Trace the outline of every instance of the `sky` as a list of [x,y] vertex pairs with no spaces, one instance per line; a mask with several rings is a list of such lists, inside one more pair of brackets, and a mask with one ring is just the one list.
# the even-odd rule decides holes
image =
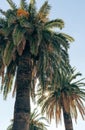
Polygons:
[[[65,28],[61,31],[72,36],[75,40],[74,42],[70,44],[69,54],[70,60],[70,62],[71,66],[76,67],[76,70],[82,73],[82,77],[85,77],[85,12],[85,0],[48,0],[50,5],[51,5],[50,18],[51,19],[59,18],[63,19],[65,23]],[[6,101],[3,100],[3,97],[1,93],[0,96],[0,130],[6,130],[6,129],[10,123],[10,119],[12,119],[13,118],[14,104],[15,99],[13,97],[12,99],[12,94],[10,93]],[[85,121],[83,121],[79,114],[77,124],[76,124],[73,119],[73,124],[74,130],[80,130],[81,128],[84,129],[85,127]],[[64,129],[63,120],[62,122],[57,128],[53,119],[51,126],[47,129],[50,130],[66,130]],[[0,8],[4,9],[2,10],[7,10],[9,7],[8,2],[7,4],[6,0],[0,0]],[[39,6],[46,0],[36,0],[37,2],[37,7],[41,7]],[[20,0],[13,0],[14,2],[18,4]]]

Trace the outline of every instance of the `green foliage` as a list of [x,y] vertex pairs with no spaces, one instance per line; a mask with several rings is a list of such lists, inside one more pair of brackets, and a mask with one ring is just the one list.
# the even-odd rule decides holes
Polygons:
[[48,96],[45,96],[44,93],[45,93],[44,91],[42,95],[42,90],[39,90],[38,96],[39,100],[38,98],[38,104],[40,104],[42,111],[42,113],[46,113],[47,116],[50,121],[51,121],[51,119],[55,117],[56,123],[58,123],[61,119],[61,110],[63,110],[67,113],[70,113],[71,117],[74,117],[76,121],[78,112],[79,111],[83,119],[85,119],[85,108],[84,104],[85,98],[85,92],[84,85],[85,87],[85,82],[82,82],[85,78],[83,79],[77,80],[76,78],[79,76],[81,76],[81,73],[75,73],[74,69],[72,69],[72,72],[68,74],[65,73],[61,71],[60,76],[58,81],[56,78],[56,85],[55,87],[51,86],[47,87],[47,90],[44,90],[48,92]]
[[6,47],[4,51],[3,60],[4,65],[8,66],[10,63],[12,59],[13,54],[12,56],[14,47],[13,43],[9,42]]
[[30,120],[30,129],[33,130],[37,129],[38,130],[47,130],[46,126],[48,126],[44,123],[43,122],[43,121],[47,122],[47,120],[44,116],[43,118],[40,113],[38,113],[37,109],[33,109],[35,110],[31,113]]
[[20,8],[24,10],[24,9],[27,10],[28,8],[26,1],[27,0],[21,0],[20,3]]
[[16,16],[16,12],[15,12],[10,9],[8,11],[7,9],[6,16],[8,24],[8,27],[10,27],[10,26],[15,24],[17,19]]
[[[84,119],[85,112],[85,108],[83,105],[82,100],[85,100],[85,89],[79,87],[85,86],[85,85],[82,81],[83,79],[73,82],[73,80],[77,78],[76,77],[80,75],[80,73],[74,74],[74,71],[73,71],[69,62],[69,57],[68,50],[70,46],[70,42],[73,42],[74,40],[72,37],[64,33],[59,32],[52,30],[55,28],[63,29],[64,27],[64,21],[61,19],[48,20],[50,19],[48,17],[50,9],[50,6],[46,0],[44,3],[39,10],[39,12],[36,8],[36,4],[35,0],[30,0],[29,6],[28,4],[27,6],[26,0],[21,0],[20,2],[20,6],[18,9],[15,3],[11,0],[7,0],[7,1],[12,9],[8,9],[7,11],[2,11],[4,10],[0,9],[0,13],[4,14],[4,18],[0,18],[0,75],[2,78],[2,84],[1,89],[3,92],[4,97],[6,100],[7,95],[11,90],[14,77],[15,76],[16,76],[18,65],[22,62],[23,56],[24,55],[28,56],[30,57],[26,57],[26,60],[30,59],[29,60],[31,64],[30,66],[31,66],[30,70],[32,71],[31,84],[30,91],[31,89],[31,95],[33,96],[35,95],[35,91],[36,81],[39,80],[39,83],[38,88],[41,89],[39,102],[42,107],[43,104],[42,111],[47,113],[46,114],[51,121],[51,118],[56,117],[56,122],[60,121],[61,115],[61,109],[63,109],[64,108],[66,112],[71,112],[71,115],[74,115],[75,119],[77,118],[77,107],[78,109]],[[30,129],[45,130],[46,130],[42,122],[39,122],[41,118],[36,118],[40,115],[35,110],[30,119],[31,121]],[[43,90],[48,90],[50,94],[49,97],[45,97],[42,93],[45,91]],[[16,86],[16,82],[14,85]],[[68,103],[68,108],[67,106]]]
[[74,38],[64,33],[61,33],[61,35],[62,35],[70,42],[74,42]]
[[[35,110],[32,112],[31,111],[30,120],[30,130],[47,130],[47,128],[45,128],[49,125],[47,125],[42,121],[48,122],[46,118],[40,115],[42,114],[38,113],[37,109],[33,109]],[[12,130],[12,127],[13,123],[9,126],[8,126],[7,130]]]
[[12,0],[7,0],[7,1],[12,9],[15,10],[16,10],[17,6],[15,4]]
[[[33,34],[32,33],[34,29],[33,25],[28,21],[27,20],[23,18],[24,19],[20,19],[20,25],[23,29],[27,29],[25,30],[29,32],[29,34]],[[24,32],[24,31],[23,30],[23,32]]]
[[0,8],[0,13],[4,15],[6,15],[6,12],[1,9]]
[[[35,0],[30,0],[30,2],[28,6],[25,0],[21,0],[20,3],[20,8],[18,8],[12,0],[7,0],[10,5],[13,9],[9,9],[5,12],[1,10],[1,11],[5,17],[3,18],[5,19],[0,19],[0,23],[2,27],[0,30],[1,32],[0,36],[2,40],[0,41],[1,53],[0,51],[1,58],[1,73],[4,72],[2,68],[6,69],[6,66],[8,71],[8,69],[9,65],[12,70],[11,63],[13,59],[13,63],[18,65],[19,59],[19,57],[23,55],[23,52],[28,50],[29,56],[30,54],[30,59],[33,63],[32,64],[32,74],[34,70],[36,67],[35,74],[33,74],[31,81],[36,82],[36,79],[38,79],[41,87],[44,89],[48,86],[51,85],[55,87],[56,85],[56,79],[59,80],[60,72],[62,70],[68,73],[72,70],[71,69],[69,62],[69,54],[68,56],[69,43],[73,41],[72,37],[68,36],[69,35],[62,33],[56,32],[51,28],[58,28],[62,29],[64,26],[64,22],[62,19],[58,19],[52,20],[49,21],[48,16],[50,10],[50,6],[46,0],[39,10],[38,12],[36,8],[36,4]],[[11,78],[8,77],[8,81],[11,82]],[[11,70],[9,71],[10,75],[12,76]],[[6,86],[4,81],[5,90],[7,85]],[[35,83],[34,83],[33,88],[34,86],[33,91],[35,87]],[[14,69],[15,73],[16,69]]]
[[[36,4],[35,0],[30,0],[29,6],[28,7],[28,11],[30,14],[30,21],[33,19],[35,19],[37,13],[36,8]],[[32,20],[32,22],[33,22],[33,21]]]
[[45,1],[43,5],[41,7],[38,13],[38,16],[41,21],[45,22],[49,19],[47,17],[49,13],[50,9],[50,4],[49,6],[48,1]]
[[16,63],[12,60],[8,67],[6,68],[5,69],[5,74],[3,73],[1,74],[4,74],[2,78],[3,78],[2,81],[1,91],[3,91],[3,95],[5,100],[7,98],[7,94],[11,91],[13,80],[15,75],[16,69]]
[[14,27],[13,36],[13,41],[14,45],[18,46],[21,42],[24,37],[25,30],[20,28],[18,28],[20,27],[16,25],[15,29]]
[[45,24],[45,27],[51,29],[55,27],[57,27],[61,29],[64,27],[64,21],[61,19],[56,19],[51,21],[50,21]]

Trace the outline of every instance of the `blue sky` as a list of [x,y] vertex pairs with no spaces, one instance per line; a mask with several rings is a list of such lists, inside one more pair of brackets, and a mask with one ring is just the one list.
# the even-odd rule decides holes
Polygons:
[[[50,16],[51,19],[59,18],[63,19],[65,23],[65,28],[61,31],[72,36],[75,40],[75,42],[71,43],[69,51],[70,61],[71,65],[76,67],[78,72],[79,70],[82,74],[84,78],[85,76],[85,15],[85,0],[48,0],[50,5],[51,5],[51,9]],[[13,112],[14,106],[14,100],[10,93],[6,101],[4,101],[2,96],[0,93],[0,130],[6,130],[6,129],[10,122],[10,119],[12,119]],[[85,127],[85,121],[83,121],[79,114],[79,118],[76,125],[73,120],[74,127],[74,130],[80,130],[81,128],[84,129]],[[62,130],[60,129],[64,130],[63,123],[62,121],[62,127],[61,124],[56,128],[54,121],[53,121],[51,126],[50,126],[48,130],[55,130],[57,129]],[[0,0],[0,8],[1,8],[5,10],[9,7],[7,2],[5,1],[7,0]],[[46,0],[36,0],[37,2],[38,7]],[[19,3],[20,0],[13,0],[14,2]],[[28,1],[30,0],[26,0]]]

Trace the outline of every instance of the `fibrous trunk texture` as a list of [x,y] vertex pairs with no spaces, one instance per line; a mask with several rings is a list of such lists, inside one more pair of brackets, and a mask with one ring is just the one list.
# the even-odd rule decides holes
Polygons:
[[17,71],[16,83],[17,87],[16,92],[16,98],[14,110],[14,121],[12,130],[29,130],[30,114],[30,95],[31,79],[31,59],[29,53],[25,50],[22,55],[22,56],[19,57],[19,61]]
[[63,110],[64,122],[65,126],[65,130],[73,130],[72,118],[71,117],[70,113],[66,113],[64,109]]

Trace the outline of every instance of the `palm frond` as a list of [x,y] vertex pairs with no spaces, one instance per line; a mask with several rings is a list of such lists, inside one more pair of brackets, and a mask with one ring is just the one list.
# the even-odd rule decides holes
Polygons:
[[30,21],[35,18],[36,14],[36,4],[35,0],[30,0],[29,6],[28,7],[28,11],[30,14]]
[[4,85],[2,87],[3,92],[3,96],[6,101],[6,99],[8,94],[11,90],[14,77],[13,75],[9,75],[11,76],[9,77],[6,75],[5,74]]
[[49,13],[50,9],[50,4],[49,6],[48,1],[45,1],[43,5],[41,7],[38,13],[38,17],[39,17],[41,21],[45,22],[49,19],[47,17]]
[[85,107],[81,99],[78,98],[76,101],[78,108],[79,111],[81,115],[83,120],[85,120]]
[[22,28],[23,27],[27,29],[29,34],[33,32],[33,28],[32,24],[24,19],[20,19],[19,21]]
[[13,33],[12,37],[13,35],[13,39],[14,45],[18,46],[21,42],[24,37],[25,30],[20,28],[18,28],[20,27],[16,25],[14,29]]
[[7,9],[6,16],[8,24],[8,27],[16,25],[15,24],[17,19],[16,16],[16,11],[14,11],[10,9],[8,11]]
[[0,8],[0,13],[5,16],[6,14],[6,12],[1,9]]
[[15,3],[11,0],[7,0],[7,1],[12,9],[15,10],[17,9],[17,7]]
[[49,29],[50,28],[51,29],[57,27],[61,29],[64,27],[64,21],[61,19],[57,19],[50,21],[45,24],[45,28]]
[[6,21],[5,18],[0,18],[0,26],[2,26],[3,27]]
[[45,75],[45,57],[44,52],[42,52],[39,63],[39,69],[38,67],[40,75],[39,77],[40,83],[43,89],[45,89],[46,84],[45,83],[46,76]]
[[6,69],[5,67],[6,71],[5,69],[4,79],[1,87],[1,91],[3,91],[4,100],[5,99],[6,99],[8,94],[11,90],[14,78],[16,70],[16,63],[12,61],[11,62],[7,67]]
[[84,82],[80,82],[85,80],[85,78],[83,78],[79,80],[74,82],[75,84],[80,85],[80,83],[83,87],[85,84]]
[[61,42],[61,45],[64,49],[68,50],[69,46],[69,43],[68,43],[66,38],[59,33],[60,34],[54,34],[54,38],[56,39],[56,42],[60,44]]
[[4,51],[3,61],[4,65],[8,66],[10,63],[12,59],[13,54],[12,56],[14,47],[13,43],[9,42],[6,47]]
[[21,0],[20,3],[20,8],[24,10],[27,10],[28,8],[26,0]]
[[70,42],[74,42],[74,38],[64,33],[61,33],[61,35],[62,35]]

